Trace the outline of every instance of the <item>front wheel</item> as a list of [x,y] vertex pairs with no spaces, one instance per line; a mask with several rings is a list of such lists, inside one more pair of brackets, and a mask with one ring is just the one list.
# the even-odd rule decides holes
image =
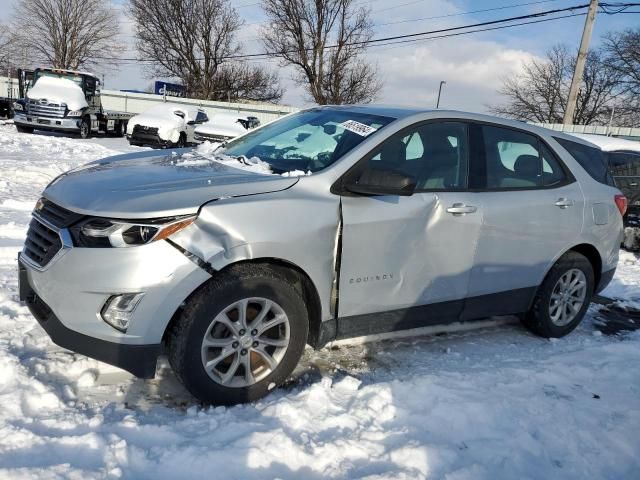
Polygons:
[[175,143],[174,147],[177,148],[182,148],[186,147],[187,143],[186,135],[183,131],[180,135],[178,142]]
[[90,138],[91,132],[90,120],[87,116],[81,119],[80,126],[79,125],[80,131],[80,138],[85,139],[86,139]]
[[302,293],[290,277],[277,268],[248,264],[233,267],[213,278],[189,299],[180,316],[171,328],[168,337],[168,353],[169,361],[176,375],[190,392],[203,402],[221,405],[228,405],[257,400],[285,381],[297,364],[305,347],[308,331],[308,315]]
[[566,335],[576,328],[583,318],[591,301],[594,289],[594,273],[591,264],[587,258],[578,252],[570,251],[561,257],[551,269],[538,289],[531,309],[523,319],[524,326],[536,334],[548,338],[558,338]]

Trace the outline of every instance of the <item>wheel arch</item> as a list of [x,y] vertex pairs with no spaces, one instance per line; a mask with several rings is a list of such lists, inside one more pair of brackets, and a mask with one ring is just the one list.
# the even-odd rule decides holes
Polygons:
[[602,277],[602,269],[603,263],[601,254],[593,244],[587,243],[579,243],[565,250],[550,262],[540,282],[542,282],[547,276],[552,267],[558,262],[558,260],[571,251],[579,253],[586,257],[592,267],[594,275],[594,288],[597,288]]
[[581,254],[587,258],[591,264],[593,269],[594,277],[594,288],[597,288],[600,282],[602,275],[602,264],[603,266],[602,258],[599,252],[596,247],[591,244],[586,243],[582,243],[575,246],[567,251],[574,251]]
[[299,285],[309,314],[309,331],[307,341],[308,344],[315,347],[319,342],[322,320],[322,308],[319,294],[317,289],[310,276],[299,266],[289,261],[280,258],[269,257],[257,258],[240,260],[227,264],[221,269],[215,272],[212,277],[206,280],[191,292],[183,302],[181,306],[175,311],[165,328],[162,339],[164,344],[168,333],[179,318],[182,311],[182,307],[214,277],[234,269],[241,268],[245,266],[258,265],[276,269],[287,277],[295,284]]

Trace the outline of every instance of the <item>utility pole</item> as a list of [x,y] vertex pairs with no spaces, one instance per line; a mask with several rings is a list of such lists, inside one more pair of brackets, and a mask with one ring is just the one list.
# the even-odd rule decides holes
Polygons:
[[440,81],[439,89],[438,94],[436,108],[437,109],[439,108],[440,100],[441,97],[442,87],[445,83],[446,85],[446,81]]
[[568,125],[572,124],[577,102],[578,91],[582,80],[594,23],[598,6],[598,0],[590,0],[590,4],[585,22],[580,45],[570,89],[567,105],[563,119],[563,124]]

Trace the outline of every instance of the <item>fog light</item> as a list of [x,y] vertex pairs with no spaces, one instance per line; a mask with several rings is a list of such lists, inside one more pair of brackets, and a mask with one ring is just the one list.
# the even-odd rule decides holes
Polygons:
[[110,296],[102,309],[101,314],[104,321],[113,327],[125,333],[128,328],[131,316],[145,293],[133,293],[131,294],[125,294]]

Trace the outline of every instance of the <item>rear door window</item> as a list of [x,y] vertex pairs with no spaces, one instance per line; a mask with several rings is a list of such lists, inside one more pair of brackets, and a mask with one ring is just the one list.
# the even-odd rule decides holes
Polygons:
[[525,189],[548,187],[561,184],[566,181],[566,174],[554,154],[534,135],[511,129],[487,125],[481,125],[481,129],[484,148],[484,170],[486,174],[486,183],[485,187],[492,190]]
[[603,184],[614,186],[614,182],[608,169],[606,155],[598,148],[589,146],[561,138],[553,137],[583,168],[593,179]]
[[632,177],[636,176],[640,176],[640,153],[630,152],[609,152],[609,164],[611,172],[615,177],[620,176],[624,177],[628,176]]

